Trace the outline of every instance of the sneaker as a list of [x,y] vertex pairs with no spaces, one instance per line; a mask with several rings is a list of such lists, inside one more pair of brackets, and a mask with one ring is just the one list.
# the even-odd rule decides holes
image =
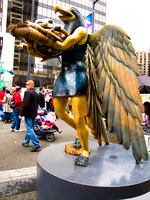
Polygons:
[[22,143],[23,146],[27,147],[30,146],[24,143]]
[[10,129],[11,132],[15,132],[15,130],[11,128]]
[[15,130],[15,132],[23,132],[23,130],[19,129],[20,130]]
[[39,148],[40,150],[41,146],[36,146],[38,147],[33,147],[31,150],[31,152],[36,152]]
[[64,129],[59,129],[58,131],[60,134],[63,130]]

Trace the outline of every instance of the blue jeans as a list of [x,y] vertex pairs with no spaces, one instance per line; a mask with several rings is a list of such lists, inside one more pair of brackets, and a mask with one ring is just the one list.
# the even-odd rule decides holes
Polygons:
[[4,112],[4,120],[10,120],[10,122],[13,118],[13,114],[11,113]]
[[54,112],[54,107],[51,107],[50,110],[52,112]]
[[41,146],[36,135],[34,131],[34,118],[29,118],[25,117],[25,124],[27,132],[26,133],[25,139],[23,143],[26,145],[28,145],[30,140],[30,138],[32,142],[35,148],[36,147]]
[[3,106],[1,104],[0,106],[0,110],[3,110]]
[[14,120],[11,127],[13,130],[16,126],[16,130],[19,130],[20,129],[20,125],[21,121],[19,118],[19,115],[20,109],[13,109],[14,119]]

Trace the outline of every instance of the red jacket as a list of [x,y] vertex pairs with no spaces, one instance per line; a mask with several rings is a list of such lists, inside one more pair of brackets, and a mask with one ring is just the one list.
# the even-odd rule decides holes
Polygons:
[[51,97],[51,107],[54,107],[53,97]]
[[5,96],[5,91],[3,89],[1,92],[0,90],[0,105],[4,104],[3,103],[1,100],[3,100],[4,94]]
[[20,109],[22,104],[22,100],[21,96],[19,92],[15,92],[13,95],[13,99],[14,99],[16,105],[14,109]]

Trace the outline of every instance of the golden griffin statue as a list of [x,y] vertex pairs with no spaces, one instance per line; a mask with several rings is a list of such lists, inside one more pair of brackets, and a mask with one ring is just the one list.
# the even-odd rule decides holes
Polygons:
[[[60,27],[55,27],[51,20],[46,22],[38,20],[34,23],[28,21],[24,24],[10,25],[11,34],[17,37],[24,38],[25,43],[20,45],[29,54],[33,56],[40,57],[44,60],[62,56],[62,66],[61,71],[53,87],[54,107],[57,115],[77,131],[82,150],[80,155],[74,160],[75,165],[83,166],[87,166],[89,158],[89,154],[90,150],[88,145],[89,127],[95,139],[98,139],[99,145],[102,145],[102,139],[107,144],[109,144],[105,126],[102,118],[107,115],[108,129],[113,132],[117,144],[122,144],[124,149],[128,150],[132,145],[132,151],[137,163],[140,163],[141,159],[148,160],[148,153],[144,137],[144,133],[141,125],[143,106],[139,91],[139,86],[137,77],[139,73],[136,57],[134,50],[129,37],[120,27],[113,25],[106,25],[97,33],[88,35],[83,18],[76,8],[66,9],[56,5],[53,10],[62,14],[58,17],[65,23],[64,30]],[[65,110],[68,97],[71,97],[73,116],[68,114]]]

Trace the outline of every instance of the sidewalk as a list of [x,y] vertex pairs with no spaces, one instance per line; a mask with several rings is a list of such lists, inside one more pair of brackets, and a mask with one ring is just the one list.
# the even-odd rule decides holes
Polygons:
[[[6,197],[2,199],[7,199],[11,200],[13,195],[18,195],[14,197],[15,200],[20,199],[30,199],[22,196],[29,196],[27,192],[35,191],[31,194],[32,198],[31,199],[34,200],[33,196],[35,196],[36,173],[37,159],[39,152],[30,152],[32,145],[31,141],[28,148],[22,146],[22,142],[24,141],[25,133],[26,134],[24,121],[21,122],[21,128],[25,131],[18,133],[10,131],[11,124],[0,121],[0,130],[1,128],[0,135],[0,172],[0,198]],[[53,142],[49,142],[44,139],[39,139],[41,146],[41,150],[48,146],[53,145],[58,143],[74,141],[76,137],[76,131],[69,126],[63,121],[59,118],[56,123],[59,128],[63,129],[63,131],[60,135],[58,132],[55,132],[55,139]],[[89,140],[96,141],[90,133]],[[18,194],[22,193],[27,193],[27,194],[22,194],[21,198]]]
[[[32,145],[31,141],[28,148],[22,146],[22,142],[24,141],[25,133],[26,134],[24,121],[21,122],[21,127],[24,131],[20,133],[10,132],[10,128],[11,124],[7,124],[1,121],[0,122],[0,179],[0,199],[5,200],[36,200],[36,185],[37,163],[37,157],[40,151],[38,152],[30,152]],[[60,134],[56,132],[55,135],[55,139],[53,142],[49,142],[44,139],[39,139],[41,146],[41,150],[48,146],[57,144],[58,143],[74,141],[76,137],[76,131],[69,126],[63,121],[59,118],[56,122],[59,128],[63,129],[63,132]],[[146,194],[136,198],[131,198],[134,200],[146,200],[150,198],[150,193]],[[114,142],[113,134],[107,132],[111,144]],[[96,141],[90,133],[89,135],[89,141]]]

